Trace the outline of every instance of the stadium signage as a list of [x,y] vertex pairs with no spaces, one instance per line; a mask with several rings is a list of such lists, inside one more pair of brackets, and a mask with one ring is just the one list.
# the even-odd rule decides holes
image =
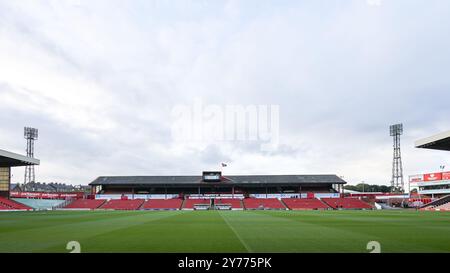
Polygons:
[[442,174],[442,180],[450,180],[450,172],[445,172],[443,173]]
[[433,181],[442,180],[442,173],[431,173],[427,174],[424,174],[424,181]]
[[450,180],[450,172],[443,172],[441,173],[433,173],[414,175],[409,176],[409,182],[412,183],[431,182],[433,182],[445,180]]
[[203,181],[208,182],[217,182],[221,181],[221,172],[213,171],[212,172],[204,171],[202,175]]
[[10,192],[10,197],[15,198],[25,198],[46,199],[60,199],[77,198],[81,198],[85,195],[83,192],[62,193],[58,193],[32,192]]

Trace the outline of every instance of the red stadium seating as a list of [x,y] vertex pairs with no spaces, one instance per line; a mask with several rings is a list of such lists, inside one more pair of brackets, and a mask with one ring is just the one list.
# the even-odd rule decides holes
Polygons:
[[106,200],[102,199],[78,199],[65,206],[64,208],[71,209],[94,209],[98,208],[106,202]]
[[158,209],[165,210],[170,210],[180,209],[183,201],[182,199],[175,198],[177,199],[151,199],[147,201],[143,204],[142,209],[149,210],[160,210]]
[[356,198],[322,198],[321,200],[327,204],[331,207],[335,209],[372,209],[372,206],[367,203],[360,200]]
[[137,210],[141,207],[144,202],[144,200],[143,199],[125,200],[121,200],[113,199],[115,200],[110,200],[100,207],[100,209],[105,209],[124,210]]
[[216,205],[219,204],[230,204],[232,209],[243,209],[242,204],[240,199],[222,198],[224,199],[215,199],[214,201]]
[[184,201],[183,208],[186,209],[194,209],[194,205],[199,204],[210,204],[210,199],[187,199]]
[[0,210],[32,210],[32,208],[23,204],[6,198],[0,197]]
[[315,198],[285,198],[281,200],[286,204],[286,205],[289,209],[294,210],[310,210],[325,209],[329,209],[329,206],[325,204],[319,200]]
[[244,199],[244,205],[246,209],[286,209],[286,207],[276,198],[269,198],[265,199],[261,198],[248,198]]

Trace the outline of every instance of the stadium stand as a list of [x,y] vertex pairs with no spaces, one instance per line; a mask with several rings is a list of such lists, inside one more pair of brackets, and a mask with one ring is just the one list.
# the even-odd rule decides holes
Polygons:
[[247,198],[245,199],[244,200],[244,207],[247,209],[286,209],[286,207],[276,198]]
[[372,206],[356,198],[322,198],[321,200],[331,207],[335,209],[372,209]]
[[21,203],[6,198],[0,197],[0,210],[32,210],[32,208]]
[[210,199],[186,199],[183,204],[183,209],[194,209],[194,206],[198,204],[210,204]]
[[143,204],[142,209],[147,210],[177,210],[181,208],[183,201],[184,200],[177,198],[173,198],[175,199],[150,199]]
[[242,204],[240,199],[224,198],[220,199],[216,199],[214,200],[216,205],[221,204],[230,204],[232,209],[243,209]]
[[108,201],[100,207],[98,208],[103,209],[124,210],[137,210],[141,207],[145,200],[141,199],[135,199],[133,200],[110,200]]
[[98,208],[103,205],[106,201],[107,200],[99,199],[77,199],[75,200],[64,207],[66,209],[94,209]]
[[448,208],[450,205],[450,195],[447,195],[443,197],[428,203],[424,205],[421,209],[422,210],[448,210]]
[[303,199],[297,198],[283,198],[282,200],[289,209],[294,210],[312,210],[327,209],[331,208],[329,206],[319,200],[315,198],[301,198]]

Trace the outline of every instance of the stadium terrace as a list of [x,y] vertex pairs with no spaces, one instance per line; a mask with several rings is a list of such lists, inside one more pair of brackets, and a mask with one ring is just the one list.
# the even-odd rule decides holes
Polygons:
[[[343,186],[347,182],[335,175],[224,175],[218,171],[204,171],[201,176],[105,176],[99,177],[90,183],[95,200],[74,202],[69,208],[85,207],[92,208],[88,203],[92,202],[93,207],[105,209],[142,209],[146,210],[159,209],[184,209],[188,210],[225,209],[239,210],[248,209],[330,209],[343,205],[338,202]],[[369,205],[357,200],[358,204],[354,207],[372,209]],[[333,200],[330,204],[326,203],[328,199]]]
[[311,192],[316,194],[321,193],[325,195],[334,195],[340,191],[346,182],[335,175],[235,175],[225,176],[220,172],[203,172],[203,176],[125,176],[99,177],[90,183],[94,194],[127,194],[131,197],[135,197],[141,195],[171,195],[175,194],[190,195],[199,195],[211,196],[224,194],[233,196],[237,194],[244,195],[297,195],[297,196]]

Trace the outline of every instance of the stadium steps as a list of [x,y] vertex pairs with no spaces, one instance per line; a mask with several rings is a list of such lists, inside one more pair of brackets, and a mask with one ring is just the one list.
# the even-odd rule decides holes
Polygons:
[[242,198],[241,200],[240,198],[241,208],[242,206],[243,210],[246,210],[245,205]]
[[288,210],[291,210],[283,200],[284,199],[279,199],[280,203]]
[[111,199],[104,203],[99,209],[123,210],[137,210],[141,207],[145,200],[141,199],[128,199],[124,200],[120,199]]
[[332,209],[332,207],[330,207],[327,203],[323,201],[319,198],[317,198],[319,201],[330,209]]

